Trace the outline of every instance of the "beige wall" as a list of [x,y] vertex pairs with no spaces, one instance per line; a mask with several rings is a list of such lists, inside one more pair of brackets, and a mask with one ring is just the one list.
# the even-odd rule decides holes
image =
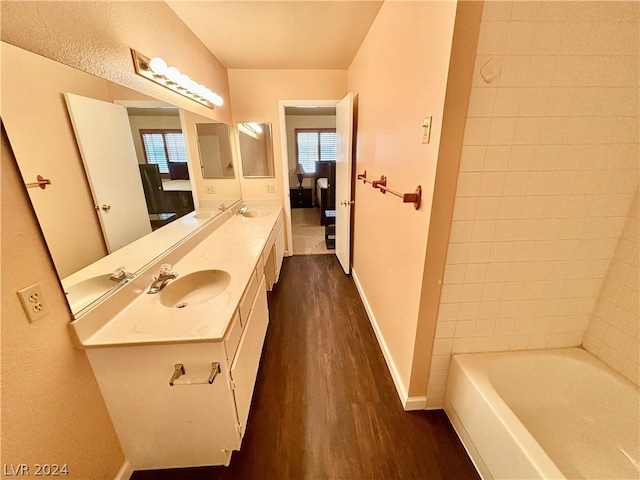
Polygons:
[[[403,192],[413,192],[419,183],[423,188],[423,201],[419,211],[388,194],[383,195],[368,184],[355,182],[353,242],[353,269],[378,333],[397,387],[407,395],[425,396],[426,372],[418,379],[411,380],[416,349],[430,350],[430,344],[415,345],[433,191],[437,164],[445,94],[456,6],[456,2],[385,2],[349,70],[349,90],[356,94],[358,102],[356,160],[356,173],[367,171],[368,178],[376,179],[383,175],[388,177],[388,187]],[[422,122],[426,116],[433,116],[431,143],[422,145]]]
[[639,255],[640,250],[639,207],[639,198],[637,193],[612,260],[596,307],[587,328],[583,343],[585,348],[638,385],[640,379],[639,356],[639,330],[640,326],[639,303],[640,292],[639,283],[640,266]]
[[[27,464],[32,466],[36,463],[68,464],[69,479],[113,479],[124,461],[124,457],[85,353],[74,348],[69,329],[71,314],[36,221],[3,129],[1,157],[1,260],[2,272],[1,295],[1,348],[2,404],[1,455],[3,464]],[[52,311],[33,324],[29,323],[15,292],[36,282],[41,284]]]
[[580,345],[599,296],[638,185],[638,4],[629,2],[514,2],[485,3],[462,151],[460,171],[437,326],[428,397],[430,407],[441,406],[450,353],[548,348]]
[[[73,347],[69,330],[70,313],[18,173],[13,162],[8,156],[3,139],[2,162],[2,341],[2,463],[68,463],[70,479],[114,479],[124,459],[99,391],[84,353]],[[204,116],[231,123],[226,71],[163,2],[1,2],[2,40],[101,76],[177,105],[195,109]],[[134,75],[129,47],[133,47],[148,55],[160,55],[200,82],[221,94],[228,103],[215,113]],[[29,324],[22,310],[15,292],[35,282],[41,282],[52,307],[52,312],[34,324]]]
[[[241,187],[244,198],[284,198],[288,202],[288,191],[286,195],[283,188],[282,151],[279,106],[279,100],[339,100],[347,93],[346,71],[338,70],[228,70],[234,124],[248,122],[267,122],[272,124],[273,145],[275,169],[275,178],[259,179],[241,179]],[[267,185],[275,185],[275,193],[267,193],[266,189]]]

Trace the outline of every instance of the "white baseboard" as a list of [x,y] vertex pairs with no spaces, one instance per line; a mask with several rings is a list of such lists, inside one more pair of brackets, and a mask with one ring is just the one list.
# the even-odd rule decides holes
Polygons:
[[125,460],[119,471],[114,479],[115,480],[129,480],[134,471],[130,463],[126,458]]
[[388,367],[402,405],[405,410],[421,410],[426,408],[426,397],[409,397],[386,343],[374,314],[358,278],[356,271],[352,268],[351,274],[366,311]]

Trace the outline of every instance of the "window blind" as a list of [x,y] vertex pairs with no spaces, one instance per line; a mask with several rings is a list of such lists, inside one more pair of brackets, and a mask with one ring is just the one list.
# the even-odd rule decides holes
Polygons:
[[297,160],[305,173],[312,174],[316,172],[315,164],[319,161],[331,161],[335,162],[337,159],[337,136],[335,130],[314,130],[306,129],[304,130],[296,130],[297,156]]

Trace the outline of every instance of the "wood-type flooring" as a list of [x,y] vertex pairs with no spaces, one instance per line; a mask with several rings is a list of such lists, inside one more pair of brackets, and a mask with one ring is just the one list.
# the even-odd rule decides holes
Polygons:
[[476,471],[443,411],[404,411],[364,308],[351,277],[343,274],[335,255],[310,255],[285,258],[279,283],[269,295],[270,321],[246,432],[240,451],[233,453],[230,466],[204,467],[134,472],[131,480],[302,479],[457,479],[479,479]]

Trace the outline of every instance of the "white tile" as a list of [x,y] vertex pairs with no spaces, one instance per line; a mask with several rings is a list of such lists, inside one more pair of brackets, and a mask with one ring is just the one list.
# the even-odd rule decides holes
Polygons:
[[483,22],[491,20],[500,20],[509,21],[511,16],[512,2],[510,1],[488,1],[490,2],[485,2],[482,13],[482,20]]
[[508,169],[510,171],[529,171],[533,164],[536,148],[536,146],[526,145],[511,146]]
[[[453,220],[474,220],[476,217],[476,210],[478,202],[478,198],[475,196],[471,196],[459,195],[455,202],[453,216]],[[466,190],[469,187],[465,185],[463,186]],[[478,191],[479,189],[479,181],[478,183]],[[460,191],[460,185],[459,188]]]
[[477,200],[477,207],[475,211],[475,219],[480,220],[484,220],[497,219],[500,206],[500,197],[478,197]]
[[499,83],[500,86],[525,86],[527,79],[527,71],[530,57],[526,55],[514,55],[510,56],[502,56],[501,69]]
[[543,87],[528,87],[524,89],[519,111],[519,116],[523,117],[536,116],[544,116],[545,108],[549,94],[549,88],[545,86]]
[[461,297],[462,293],[462,285],[446,285],[446,284],[442,286],[441,295],[441,300],[440,298],[441,303],[455,303],[460,302]]
[[519,117],[517,121],[516,127],[513,139],[513,143],[517,145],[533,145],[537,144],[542,122],[542,118],[538,117]]
[[556,64],[554,73],[551,79],[550,86],[567,86],[569,87],[577,85],[581,76],[583,68],[589,68],[585,65],[584,58],[585,57],[569,55],[559,56]]
[[451,321],[447,322],[438,321],[436,327],[436,332],[435,339],[446,338],[453,338],[455,330],[456,322]]
[[444,304],[441,303],[439,307],[438,322],[451,322],[457,320],[457,316],[458,310],[460,303]]
[[529,61],[525,84],[528,86],[550,86],[555,73],[557,58],[556,56],[532,56]]
[[[487,142],[488,145],[509,145],[512,143],[517,123],[517,119],[511,118],[494,117],[491,121],[490,133]],[[619,143],[625,143],[624,141]]]
[[538,22],[536,25],[536,31],[532,41],[531,52],[532,55],[555,55],[559,53],[562,40],[563,24],[556,21],[552,21],[548,22]]
[[491,251],[489,259],[491,263],[501,263],[506,264],[510,259],[513,248],[513,242],[505,241],[496,242],[498,241],[492,243]]
[[459,174],[458,178],[456,196],[459,197],[475,197],[479,195],[482,178],[483,173],[477,172],[463,172]]
[[511,146],[504,145],[504,146],[491,145],[487,147],[483,170],[486,171],[506,171],[508,168]]
[[477,302],[481,301],[482,296],[483,284],[464,284],[462,289],[461,296],[461,302]]
[[486,282],[503,282],[506,280],[509,264],[505,262],[499,263],[492,263],[488,264],[486,275]]
[[522,350],[526,350],[528,346],[529,335],[516,335],[511,337],[509,346],[509,350],[512,351]]
[[[526,189],[526,185],[528,174],[523,172],[508,172],[505,178],[505,185],[503,193],[504,196],[500,198],[500,204],[498,214],[498,219],[513,219],[520,218],[525,199],[524,196],[515,194],[511,196],[511,186],[518,181],[518,177],[510,177],[511,173],[524,175],[525,177],[521,179],[522,183],[525,187],[522,192]],[[513,190],[520,190],[520,188],[516,188]]]
[[566,87],[553,87],[549,88],[549,93],[545,109],[545,115],[550,116],[564,116],[569,115],[576,89],[576,87],[568,86]]
[[467,113],[468,117],[488,117],[492,116],[493,112],[497,88],[473,87],[469,101],[469,105]]
[[488,143],[490,128],[491,130],[491,118],[468,118],[466,122],[463,144],[467,146],[470,145],[485,145]]
[[453,345],[453,339],[449,338],[436,338],[433,343],[433,355],[446,355],[451,353],[451,348]]
[[450,243],[466,243],[471,241],[474,221],[453,221],[450,233]]
[[490,259],[490,254],[493,243],[491,242],[479,242],[470,244],[468,258],[468,264],[481,263],[488,263]]
[[523,98],[523,93],[524,89],[520,87],[502,87],[497,89],[494,105],[493,115],[499,117],[518,116],[520,109],[520,105]]
[[484,242],[493,240],[494,234],[496,227],[496,220],[477,220],[473,222],[473,230],[471,236],[471,242]]
[[[487,282],[483,284],[482,303],[494,303],[500,300],[502,297],[504,286],[504,282]],[[485,304],[485,308],[489,308]],[[481,303],[481,308],[483,306]]]
[[458,338],[455,338],[453,344],[453,353],[467,353],[471,352],[472,341],[472,337],[462,337]]
[[446,264],[455,264],[466,263],[468,258],[470,243],[449,243],[446,260]]
[[511,16],[510,18],[512,22],[519,21],[527,21],[531,22],[538,19],[541,6],[542,2],[526,1],[514,1],[511,11]]
[[455,336],[456,338],[465,337],[472,337],[475,329],[475,325],[476,321],[474,320],[466,320],[464,321],[460,321],[456,322]]
[[505,44],[507,37],[509,25],[509,21],[493,20],[488,20],[481,23],[480,34],[478,39],[477,54],[500,54],[504,53]]
[[[537,25],[535,22],[529,21],[511,21],[508,25],[508,29],[506,33],[506,42],[504,46],[503,52],[508,55],[526,55],[530,54]],[[519,2],[514,3],[514,8],[521,3]]]
[[493,197],[501,195],[503,191],[506,174],[505,172],[483,172],[481,177],[480,188],[478,194],[480,196],[491,196]]
[[450,264],[445,266],[443,282],[448,285],[459,284],[464,283],[466,264]]
[[483,283],[485,280],[487,269],[487,264],[480,263],[480,264],[467,264],[464,276],[464,283]]
[[479,306],[479,302],[469,302],[467,303],[461,303],[458,314],[458,322],[463,321],[476,320],[478,315]]
[[486,146],[468,146],[466,145],[462,147],[460,167],[460,172],[477,172],[482,171],[486,150]]

